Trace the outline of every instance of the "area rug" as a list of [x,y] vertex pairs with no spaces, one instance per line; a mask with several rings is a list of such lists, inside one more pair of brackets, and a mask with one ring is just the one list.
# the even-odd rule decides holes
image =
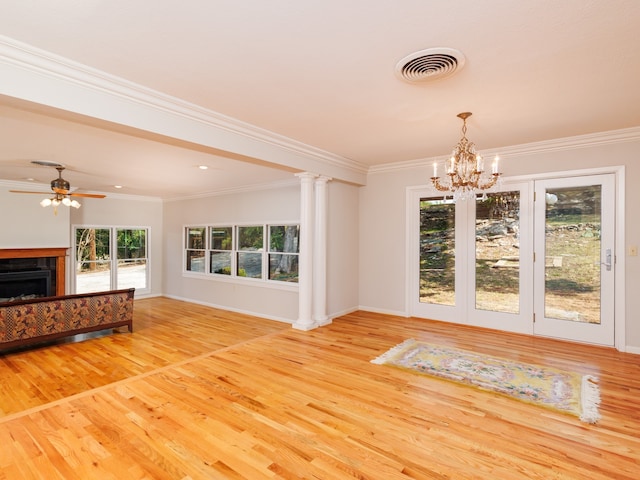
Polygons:
[[558,369],[516,362],[501,358],[484,355],[464,350],[432,344],[411,339],[394,347],[370,362],[377,364],[389,365],[466,384],[579,417],[583,422],[596,423],[600,416],[598,410],[600,395],[596,377],[563,371]]

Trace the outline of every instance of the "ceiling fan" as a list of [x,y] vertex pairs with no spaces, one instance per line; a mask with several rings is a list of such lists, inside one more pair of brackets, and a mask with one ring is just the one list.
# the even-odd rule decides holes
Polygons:
[[[51,180],[51,189],[54,194],[52,198],[46,198],[39,203],[44,207],[52,205],[55,211],[57,206],[61,204],[78,208],[81,206],[79,202],[71,197],[100,198],[106,198],[105,194],[79,193],[70,191],[70,183],[66,180],[62,178],[62,173],[65,169],[65,166],[53,162],[39,161],[32,161],[31,163],[38,165],[54,167],[58,172],[58,178]],[[42,194],[48,195],[48,192],[24,191],[20,190],[9,190],[13,193]]]

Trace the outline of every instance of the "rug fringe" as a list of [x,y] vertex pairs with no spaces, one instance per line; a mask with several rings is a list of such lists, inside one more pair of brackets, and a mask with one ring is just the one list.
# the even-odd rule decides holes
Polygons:
[[408,339],[403,342],[390,349],[383,354],[374,359],[370,361],[370,363],[377,364],[383,364],[387,361],[389,357],[393,356],[399,351],[405,348],[415,342],[415,339]]
[[597,383],[598,381],[597,377],[590,375],[584,375],[582,378],[581,401],[581,411],[580,420],[590,423],[596,423],[601,417],[598,410],[600,403],[600,391]]

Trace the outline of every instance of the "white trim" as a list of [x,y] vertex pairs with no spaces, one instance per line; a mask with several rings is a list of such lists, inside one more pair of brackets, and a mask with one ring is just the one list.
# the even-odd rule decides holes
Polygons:
[[[626,263],[624,258],[626,254],[625,237],[625,217],[626,213],[625,196],[625,166],[611,166],[578,170],[546,173],[509,177],[504,179],[504,183],[532,181],[553,178],[609,174],[614,174],[615,178],[616,213],[615,228],[615,245],[616,257],[615,280],[615,333],[614,346],[618,351],[640,354],[640,348],[626,346]],[[415,223],[411,215],[411,203],[419,192],[429,188],[429,186],[422,185],[406,187],[406,201],[405,212],[406,218],[405,259],[407,267],[414,259],[411,252],[415,245],[415,240],[411,237]],[[407,268],[407,272],[405,280],[405,312],[388,313],[403,316],[412,316],[411,300],[411,293],[416,281],[411,279],[411,268]],[[640,133],[640,129],[628,129],[635,130]],[[360,309],[367,310],[366,306]]]
[[404,317],[408,317],[411,315],[407,312],[399,311],[395,310],[383,309],[361,305],[356,308],[352,311],[356,311],[360,310],[368,312],[376,313],[380,314],[397,316]]
[[[54,194],[51,190],[51,185],[47,183],[48,184],[37,182],[29,182],[0,179],[0,187],[6,187],[10,189],[27,189],[32,190],[40,188],[44,189],[42,195]],[[106,195],[110,199],[145,201],[160,202],[164,201],[160,197],[136,195],[92,190],[92,193],[97,193]],[[75,189],[71,189],[71,194],[77,190]]]
[[626,252],[625,227],[626,209],[625,195],[626,187],[626,172],[624,166],[619,166],[612,169],[615,175],[616,203],[615,236],[616,234],[615,245],[616,256],[615,275],[615,341],[614,345],[616,349],[623,352],[628,350],[626,343],[626,263],[625,258]]
[[[146,248],[145,265],[146,287],[143,289],[136,288],[136,294],[147,296],[151,294],[152,290],[151,284],[153,263],[150,258],[152,235],[150,226],[112,225],[80,224],[70,224],[70,246],[68,249],[68,274],[67,283],[71,292],[76,293],[76,273],[77,269],[76,244],[76,229],[108,229],[110,232],[110,254],[112,258],[109,260],[110,268],[110,284],[112,289],[117,277],[117,234],[117,230],[127,229],[134,230],[146,230],[146,235],[145,244]],[[111,268],[114,264],[116,268]]]
[[227,305],[220,305],[212,303],[195,300],[191,298],[165,294],[164,297],[172,299],[209,307],[232,312],[244,314],[260,318],[277,321],[284,323],[291,324],[293,323],[291,319],[269,315],[265,315],[264,313],[234,308]]
[[271,182],[269,183],[248,185],[225,188],[210,192],[206,192],[192,195],[168,198],[163,200],[166,203],[178,201],[206,198],[220,196],[254,192],[268,190],[280,189],[290,187],[299,187],[299,180],[294,178],[285,180]]
[[628,346],[623,351],[626,353],[638,355],[640,355],[640,347],[636,347]]
[[[285,221],[233,222],[199,223],[182,225],[182,257],[181,274],[183,278],[191,278],[199,280],[214,281],[254,286],[279,290],[292,291],[299,291],[299,282],[289,282],[268,279],[269,271],[268,257],[270,253],[284,253],[300,257],[300,253],[286,252],[271,252],[268,247],[269,237],[269,226],[300,226],[300,222],[295,220],[287,220]],[[263,249],[256,253],[262,254],[262,273],[265,277],[258,278],[244,277],[236,275],[226,275],[209,272],[208,255],[212,250],[210,243],[210,229],[218,227],[231,227],[233,231],[233,248],[228,250],[231,254],[231,270],[236,271],[236,253],[241,252],[237,247],[237,227],[245,227],[248,226],[263,226]],[[187,228],[204,228],[206,241],[205,248],[199,249],[187,249],[186,243],[187,239],[185,233]],[[201,272],[186,270],[186,256],[187,250],[201,250],[205,252],[205,271]]]
[[[301,162],[307,163],[304,168],[311,169],[313,165],[324,174],[355,183],[365,184],[367,169],[366,165],[306,144],[154,90],[5,36],[0,35],[0,74],[6,81],[0,87],[0,93],[15,98],[128,126],[163,135],[171,136],[177,126],[189,125],[192,137],[175,136],[180,139],[297,169]],[[141,112],[152,112],[153,121],[141,125],[133,119]],[[256,156],[257,149],[263,154]],[[114,109],[116,103],[120,108]]]
[[[501,158],[505,158],[545,153],[604,145],[640,141],[640,126],[631,128],[563,138],[524,144],[477,152],[485,156],[490,153],[494,155],[498,154]],[[439,162],[449,159],[450,154],[431,157],[427,157],[401,162],[397,162],[377,165],[369,168],[369,174],[386,173],[411,169],[430,167],[434,161]]]
[[274,290],[294,291],[294,292],[299,290],[298,283],[294,282],[286,282],[274,280],[267,280],[260,278],[252,278],[235,276],[203,272],[198,272],[184,271],[182,273],[182,278],[189,278],[208,281],[215,281],[225,283],[229,283],[247,286],[266,288]]

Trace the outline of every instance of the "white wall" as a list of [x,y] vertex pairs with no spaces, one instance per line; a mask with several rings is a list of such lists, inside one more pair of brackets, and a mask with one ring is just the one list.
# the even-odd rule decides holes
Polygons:
[[300,189],[297,181],[293,180],[291,186],[233,194],[166,202],[164,208],[164,293],[168,296],[287,322],[294,322],[298,316],[298,296],[297,285],[282,284],[282,288],[265,283],[243,279],[220,278],[211,276],[205,278],[183,273],[183,234],[185,226],[190,225],[271,223],[300,222]]
[[[40,196],[11,194],[7,191],[15,186],[0,184],[0,205],[5,207],[4,226],[0,231],[0,248],[57,247],[71,248],[71,230],[73,225],[150,227],[149,247],[151,260],[151,295],[164,295],[293,323],[298,317],[298,285],[285,284],[282,289],[245,281],[231,282],[212,278],[204,279],[182,274],[184,225],[202,224],[275,223],[300,222],[300,187],[297,179],[292,179],[291,186],[185,200],[162,202],[156,199],[118,195],[110,195],[104,199],[82,199],[80,209],[59,208],[58,216],[49,208],[39,206]],[[357,186],[331,180],[328,184],[327,263],[327,313],[330,318],[358,309],[359,237],[358,211],[359,193]]]
[[[0,182],[0,241],[0,248],[46,248],[50,247],[65,248],[70,248],[70,234],[69,223],[70,213],[68,207],[60,206],[56,216],[52,207],[42,208],[39,203],[46,195],[40,195],[9,193],[10,189],[25,190],[24,185],[17,187],[9,182]],[[41,190],[37,187],[36,192]]]
[[[0,182],[0,207],[3,211],[0,232],[0,248],[38,248],[57,247],[72,248],[71,233],[72,225],[113,226],[141,226],[150,228],[149,248],[153,264],[151,268],[151,295],[161,295],[163,270],[162,259],[162,237],[163,233],[161,201],[139,197],[126,197],[108,196],[104,199],[81,199],[81,207],[77,209],[60,205],[55,216],[52,207],[42,208],[38,203],[44,196],[9,193],[9,189],[17,189],[11,182]],[[66,269],[67,275],[65,292],[69,292],[70,274],[70,258],[67,254]]]
[[[240,279],[234,281],[213,276],[205,279],[183,274],[183,234],[185,225],[300,222],[300,187],[296,180],[291,186],[257,191],[178,201],[166,201],[164,211],[164,258],[165,262],[164,293],[170,296],[291,323],[298,319],[298,285],[284,284],[285,289]],[[327,264],[327,315],[331,317],[358,309],[358,187],[340,182],[330,181],[328,185]]]
[[[392,169],[370,174],[367,186],[360,189],[360,255],[359,282],[360,304],[363,309],[391,313],[407,314],[405,300],[406,272],[406,228],[405,209],[406,187],[427,185],[431,175],[432,161],[425,161],[423,165]],[[568,148],[531,148],[530,153],[515,153],[504,155],[501,168],[506,177],[611,166],[625,166],[626,187],[625,252],[618,252],[618,262],[625,262],[626,276],[626,343],[630,350],[640,352],[640,296],[637,291],[637,286],[640,282],[640,257],[627,256],[629,245],[640,245],[640,223],[636,218],[636,211],[640,201],[640,138],[630,138],[611,143],[592,141],[587,142],[588,146]]]
[[333,181],[328,184],[328,192],[327,259],[327,313],[331,318],[357,309],[359,304],[358,276],[359,272],[359,256],[358,252],[360,239],[358,218],[359,204],[359,187]]

